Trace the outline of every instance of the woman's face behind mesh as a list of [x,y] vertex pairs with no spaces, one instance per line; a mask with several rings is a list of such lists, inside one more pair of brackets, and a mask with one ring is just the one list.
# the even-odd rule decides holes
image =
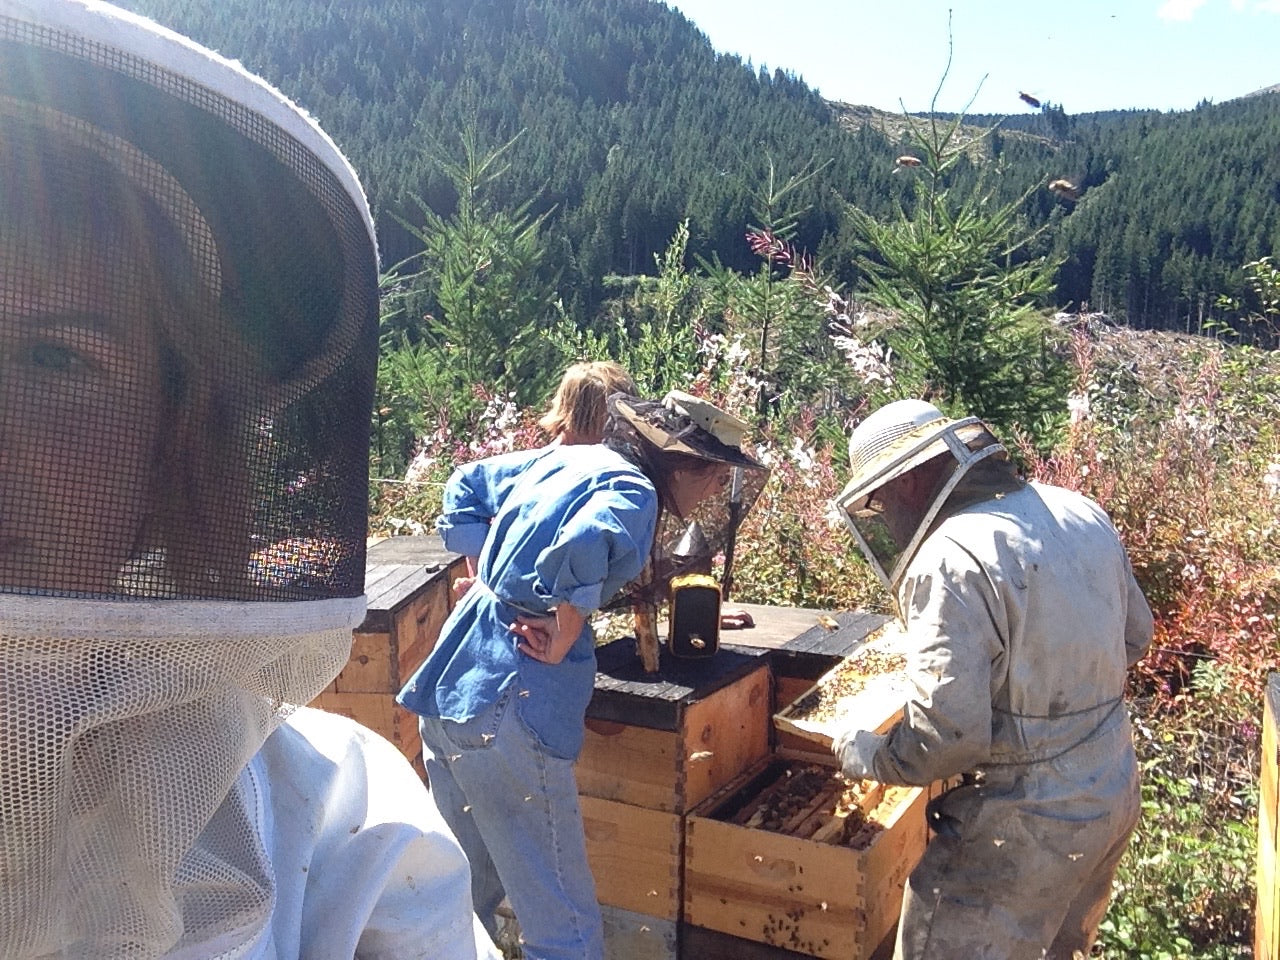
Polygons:
[[129,559],[154,496],[152,477],[163,401],[160,350],[152,317],[157,302],[137,258],[118,237],[89,237],[85,231],[42,229],[38,217],[26,217],[26,228],[13,223],[0,227],[0,505],[0,589],[98,593],[110,592],[122,565]]
[[722,492],[731,480],[731,466],[720,463],[708,463],[702,468],[691,470],[679,470],[675,472],[672,490],[676,512],[683,518],[688,517],[700,503]]

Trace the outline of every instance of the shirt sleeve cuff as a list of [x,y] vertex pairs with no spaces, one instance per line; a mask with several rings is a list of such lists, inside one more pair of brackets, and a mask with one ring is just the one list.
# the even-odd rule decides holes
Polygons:
[[445,546],[450,551],[467,556],[480,556],[489,532],[489,524],[471,522],[456,524],[440,524],[438,528]]
[[568,603],[581,611],[590,612],[598,609],[602,601],[602,583],[584,585],[572,590],[564,602]]

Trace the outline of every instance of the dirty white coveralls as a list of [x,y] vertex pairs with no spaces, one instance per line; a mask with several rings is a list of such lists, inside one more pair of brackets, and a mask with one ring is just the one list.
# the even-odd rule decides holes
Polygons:
[[894,784],[923,785],[965,773],[965,782],[930,805],[930,822],[936,833],[907,883],[895,958],[1070,958],[1075,950],[1086,954],[1107,907],[1114,872],[1139,817],[1139,780],[1129,721],[1122,699],[1127,668],[1143,656],[1152,638],[1152,617],[1113,525],[1097,505],[1079,494],[1049,485],[1029,484],[965,508],[938,522],[908,567],[898,593],[907,631],[909,671],[916,690],[899,724],[885,735],[856,731],[840,750],[845,774]]
[[[344,717],[302,707],[272,734],[244,770],[218,815],[243,815],[253,827],[264,863],[257,877],[272,886],[273,904],[254,949],[233,955],[271,960],[496,960],[501,957],[472,911],[468,864],[457,842],[424,795],[423,784],[393,744]],[[207,944],[172,952],[171,957],[209,958],[221,955]]]

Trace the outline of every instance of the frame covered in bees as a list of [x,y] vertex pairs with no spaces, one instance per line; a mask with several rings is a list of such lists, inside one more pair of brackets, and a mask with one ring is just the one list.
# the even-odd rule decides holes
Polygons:
[[906,672],[907,658],[901,650],[902,634],[892,622],[883,625],[857,650],[828,671],[801,696],[775,714],[774,721],[778,730],[808,743],[806,747],[827,753],[841,734],[852,726],[883,733],[901,718],[903,706],[910,695],[911,685]]

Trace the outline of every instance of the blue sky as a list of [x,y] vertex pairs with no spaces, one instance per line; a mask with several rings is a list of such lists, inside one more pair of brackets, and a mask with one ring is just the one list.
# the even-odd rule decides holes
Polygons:
[[936,103],[941,111],[960,111],[978,90],[969,113],[1016,113],[1030,110],[1017,98],[1020,91],[1063,106],[1069,114],[1125,108],[1191,109],[1202,99],[1222,102],[1280,82],[1280,0],[1080,0],[1057,4],[1007,0],[717,0],[667,0],[706,34],[715,50],[798,74],[825,97],[892,110],[927,111],[947,60],[949,9],[954,48],[951,70]]

